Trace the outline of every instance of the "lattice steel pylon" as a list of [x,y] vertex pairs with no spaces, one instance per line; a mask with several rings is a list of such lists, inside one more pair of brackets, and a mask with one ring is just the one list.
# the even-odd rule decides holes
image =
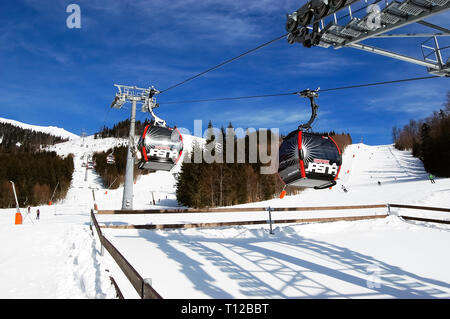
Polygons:
[[152,112],[152,109],[158,107],[155,100],[154,96],[160,92],[153,87],[149,88],[139,88],[135,86],[114,85],[119,89],[111,105],[111,108],[121,109],[126,102],[131,102],[132,104],[130,123],[130,128],[128,148],[123,195],[122,206],[122,210],[133,210],[133,189],[134,163],[134,159],[136,152],[135,139],[135,130],[136,108],[137,103],[142,103],[142,112]]
[[[427,22],[422,20],[444,12],[450,9],[450,0],[403,0],[399,1],[379,0],[312,0],[291,14],[287,16],[286,28],[289,33],[288,40],[290,44],[301,43],[306,47],[320,46],[325,48],[332,47],[336,49],[349,47],[393,58],[426,67],[429,73],[439,76],[450,76],[450,55],[446,60],[444,56],[446,52],[450,54],[450,46],[439,47],[438,37],[450,36],[450,30],[444,27]],[[368,39],[383,38],[428,38],[422,45],[423,60],[395,52],[365,44],[360,42]],[[413,23],[417,23],[433,29],[440,33],[417,33],[393,34],[387,33]],[[345,14],[338,17],[337,12]]]

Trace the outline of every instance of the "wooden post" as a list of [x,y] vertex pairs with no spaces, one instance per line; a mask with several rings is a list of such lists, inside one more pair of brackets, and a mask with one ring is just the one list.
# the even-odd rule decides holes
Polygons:
[[271,214],[271,207],[268,207],[269,215],[270,230],[270,234],[273,235],[272,223]]

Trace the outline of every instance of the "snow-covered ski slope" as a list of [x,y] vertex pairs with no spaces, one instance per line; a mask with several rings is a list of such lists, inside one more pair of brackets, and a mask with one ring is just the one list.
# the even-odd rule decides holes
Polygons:
[[[55,151],[62,156],[74,154],[74,172],[71,186],[65,199],[47,206],[32,207],[29,216],[26,208],[21,208],[23,219],[23,225],[14,225],[16,209],[0,209],[0,273],[0,298],[43,298],[47,299],[66,298],[114,298],[116,293],[110,282],[110,268],[114,267],[109,260],[105,261],[104,257],[100,256],[90,231],[90,211],[93,207],[93,193],[104,201],[109,203],[111,207],[120,208],[123,188],[112,190],[106,195],[106,189],[101,180],[94,170],[87,170],[82,165],[84,156],[109,149],[126,143],[126,139],[116,139],[112,138],[98,139],[89,136],[84,139],[78,137],[49,147],[48,150]],[[148,202],[148,187],[152,185],[156,191],[155,196],[170,196],[170,205],[175,200],[173,186],[175,182],[172,173],[166,173],[160,178],[161,172],[153,174],[158,178],[144,176],[142,180],[138,180],[135,189],[136,200]],[[188,136],[184,138],[186,147],[190,147],[193,137]],[[36,209],[40,210],[40,220],[36,220]]]
[[79,138],[79,136],[59,127],[51,126],[42,126],[27,124],[18,121],[2,118],[0,116],[0,123],[6,123],[23,128],[24,129],[28,129],[33,131],[40,132],[48,134],[66,139],[70,139],[70,140]]
[[[355,144],[350,146],[344,157],[345,164],[343,168],[343,177],[341,174],[341,180],[350,186],[361,185],[369,185],[379,181],[383,184],[408,181],[423,180],[427,175],[420,160],[412,156],[410,152],[406,151],[398,151],[391,145],[377,146],[371,147],[361,144]],[[349,169],[350,173],[346,174]]]
[[[441,207],[450,207],[450,192],[445,191],[439,192],[436,186],[431,184],[420,160],[413,157],[410,152],[397,150],[392,145],[370,146],[363,144],[354,144],[347,147],[343,155],[343,163],[336,186],[331,189],[320,191],[309,189],[296,196],[288,196],[283,199],[275,199],[255,204],[247,204],[243,206],[281,207],[347,205],[372,204],[383,204],[390,203],[423,205],[434,204]],[[346,187],[349,193],[343,193],[342,184]],[[442,183],[448,183],[445,179],[441,179]]]
[[[114,138],[96,139],[92,136],[89,136],[84,139],[79,139],[57,144],[48,148],[49,150],[53,151],[62,156],[66,156],[71,153],[75,156],[74,162],[75,168],[73,186],[67,197],[66,203],[74,202],[74,197],[70,192],[74,189],[81,187],[89,187],[91,190],[91,195],[86,198],[90,204],[89,209],[93,206],[92,188],[96,191],[96,202],[100,209],[120,209],[122,205],[123,186],[116,189],[108,189],[109,185],[103,185],[100,178],[94,171],[88,170],[87,175],[88,180],[85,183],[86,172],[86,168],[81,166],[86,157],[96,152],[103,152],[118,146],[127,145],[128,140]],[[188,135],[183,135],[184,150],[180,159],[176,166],[169,172],[157,172],[146,175],[141,175],[133,186],[134,198],[134,209],[143,209],[153,206],[153,197],[159,206],[171,207],[176,206],[175,187],[176,181],[174,175],[180,171],[182,162],[184,158],[192,148],[194,140],[200,145],[204,144],[204,139]],[[84,155],[84,160],[80,158]]]
[[[151,278],[154,288],[165,298],[393,298],[450,298],[450,255],[446,253],[450,239],[450,227],[443,225],[406,222],[394,215],[385,219],[321,224],[274,225],[274,235],[270,235],[268,225],[161,231],[103,229],[105,233],[144,278]],[[115,294],[108,276],[114,276],[126,298],[139,298],[108,254],[100,256],[98,242],[91,237],[89,212],[94,203],[92,190],[100,209],[120,209],[123,189],[107,190],[95,172],[81,167],[83,154],[106,150],[125,141],[114,139],[94,139],[88,136],[84,141],[80,138],[56,145],[51,148],[61,155],[75,154],[75,169],[72,184],[66,199],[51,206],[41,206],[41,220],[35,220],[36,206],[29,217],[23,208],[24,225],[13,225],[15,209],[0,209],[0,239],[4,244],[0,246],[0,298],[113,298]],[[397,203],[444,207],[450,207],[450,179],[436,179],[436,184],[430,183],[421,163],[407,152],[396,151],[391,145],[373,146],[355,144],[348,147],[344,154],[344,163],[337,186],[321,191],[307,190],[298,195],[240,206],[261,207],[318,206]],[[171,173],[159,172],[139,177],[134,186],[134,209],[173,207],[177,205],[175,195],[175,179]],[[254,213],[142,215],[125,216],[115,215],[97,216],[102,224],[179,223],[242,220],[267,218],[267,211]],[[326,211],[272,214],[272,219],[283,218],[385,214],[384,208],[352,211]],[[450,214],[424,211],[394,210],[392,211],[443,219],[450,219]],[[342,192],[341,185],[345,185],[349,193]]]
[[[450,266],[450,255],[442,253],[450,240],[450,227],[441,225],[406,222],[393,215],[385,219],[340,223],[274,226],[274,235],[269,235],[269,226],[250,226],[164,231],[105,229],[107,236],[139,270],[143,278],[151,278],[153,286],[164,298],[286,298],[450,298],[450,275],[446,269]],[[408,153],[395,150],[392,145],[374,146],[356,144],[348,147],[344,154],[344,163],[338,185],[330,190],[307,190],[298,195],[239,206],[244,207],[269,207],[324,206],[393,203],[416,204],[445,207],[450,207],[450,179],[438,179],[436,184],[431,184],[420,162]],[[116,225],[203,222],[268,219],[267,211],[248,213],[174,214],[159,216],[98,216],[101,223]],[[272,219],[346,216],[386,214],[386,209],[380,209],[307,212],[272,212]],[[450,220],[450,214],[446,213],[392,209],[392,212]],[[129,296],[137,297],[132,289],[126,287],[126,280],[120,281]],[[342,192],[341,185],[345,185],[349,193]]]

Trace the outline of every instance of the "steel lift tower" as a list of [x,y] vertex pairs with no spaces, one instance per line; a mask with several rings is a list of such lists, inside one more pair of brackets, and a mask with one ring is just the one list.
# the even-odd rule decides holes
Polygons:
[[126,102],[131,102],[132,104],[130,123],[130,128],[128,148],[123,196],[122,205],[122,210],[133,210],[133,188],[134,162],[134,158],[140,155],[136,152],[135,133],[136,105],[141,102],[142,106],[142,112],[148,112],[148,110],[158,107],[153,96],[160,92],[153,88],[139,88],[135,86],[115,85],[119,89],[111,105],[111,108],[121,109]]
[[[426,67],[428,72],[437,76],[450,77],[450,58],[444,59],[444,50],[450,49],[450,46],[440,47],[438,41],[438,37],[450,36],[450,30],[445,27],[426,22],[424,19],[443,13],[450,9],[450,0],[402,0],[398,1],[386,0],[313,0],[308,2],[296,11],[287,16],[286,28],[289,33],[288,40],[289,44],[300,43],[307,47],[319,46],[325,48],[332,47],[336,49],[348,47],[393,58]],[[427,38],[421,45],[423,59],[420,59],[363,43],[363,40],[386,38],[394,39],[403,38]],[[406,33],[402,34],[389,32],[406,26],[415,23],[434,29],[435,33]]]

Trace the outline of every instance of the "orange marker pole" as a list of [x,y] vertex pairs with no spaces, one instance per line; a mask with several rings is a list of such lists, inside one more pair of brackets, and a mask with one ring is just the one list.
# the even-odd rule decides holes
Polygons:
[[19,225],[22,224],[23,220],[22,221],[22,216],[20,212],[17,212],[15,215],[15,225]]
[[17,211],[15,215],[15,224],[18,225],[23,223],[22,215],[21,215],[19,206],[16,193],[14,182],[10,181],[12,185],[13,190],[16,202],[16,207]]

